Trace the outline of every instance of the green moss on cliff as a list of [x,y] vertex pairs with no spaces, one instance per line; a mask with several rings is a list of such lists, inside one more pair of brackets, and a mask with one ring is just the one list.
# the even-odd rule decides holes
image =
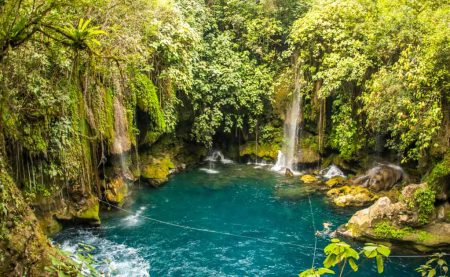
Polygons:
[[279,145],[274,143],[272,144],[268,143],[264,143],[256,145],[256,143],[254,142],[249,142],[242,146],[241,147],[240,152],[240,156],[247,156],[245,155],[253,156],[257,156],[257,157],[265,159],[276,160],[278,153],[279,150],[281,149]]

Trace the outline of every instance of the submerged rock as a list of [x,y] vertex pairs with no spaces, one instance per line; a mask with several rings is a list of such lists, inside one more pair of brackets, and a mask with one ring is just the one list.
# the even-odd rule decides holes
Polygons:
[[368,204],[376,200],[378,196],[374,194],[367,189],[362,187],[356,186],[342,186],[344,187],[334,188],[327,192],[327,196],[331,198],[333,203],[338,206],[342,207],[349,206],[363,206]]
[[403,180],[404,180],[405,176],[404,172],[401,167],[394,165],[389,164],[387,165],[382,164],[370,169],[363,175],[355,178],[353,181],[354,184],[359,186],[366,187],[375,192],[388,190],[392,188]]

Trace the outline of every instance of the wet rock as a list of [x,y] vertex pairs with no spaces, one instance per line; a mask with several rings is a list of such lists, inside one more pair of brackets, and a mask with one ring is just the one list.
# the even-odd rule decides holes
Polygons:
[[304,183],[309,184],[318,182],[319,180],[316,176],[307,174],[306,175],[302,175],[300,178],[300,180]]
[[346,184],[346,178],[341,176],[335,176],[326,181],[325,184],[327,187],[332,188],[338,186],[340,186]]
[[392,188],[396,185],[400,183],[406,177],[403,171],[400,167],[393,165],[379,165],[367,171],[364,175],[356,177],[352,182],[356,185],[364,187],[376,192],[388,190]]
[[320,160],[320,155],[315,149],[311,148],[300,148],[298,152],[297,162],[301,164],[314,164],[319,162]]
[[176,169],[174,165],[169,156],[163,156],[165,157],[154,158],[150,159],[146,164],[142,165],[141,170],[141,178],[148,183],[153,186],[159,186],[168,181],[168,178],[170,174],[172,169]]
[[347,223],[339,228],[339,234],[345,236],[362,240],[367,240],[390,241],[396,243],[406,243],[416,249],[422,251],[436,250],[432,248],[450,247],[450,224],[445,219],[448,207],[446,205],[436,208],[435,216],[430,218],[429,223],[425,224],[420,219],[417,208],[411,204],[415,194],[420,189],[428,188],[426,184],[413,184],[403,188],[399,201],[395,202],[391,201],[388,197],[381,197],[371,206],[355,213]]
[[327,192],[327,196],[331,198],[333,203],[338,206],[342,207],[349,206],[363,206],[373,202],[379,197],[374,194],[367,189],[362,187],[356,186],[342,186],[344,187],[334,188]]
[[255,142],[248,142],[240,147],[239,151],[239,155],[242,157],[249,157],[253,159],[256,157],[263,159],[274,160],[276,160],[280,147],[278,144],[274,143],[270,144],[266,143],[258,143],[257,147]]
[[285,176],[288,177],[293,177],[294,175],[294,174],[291,169],[287,168],[285,170]]
[[128,187],[123,177],[116,177],[108,182],[106,185],[104,193],[105,200],[113,205],[122,206],[126,196],[127,196],[128,192]]

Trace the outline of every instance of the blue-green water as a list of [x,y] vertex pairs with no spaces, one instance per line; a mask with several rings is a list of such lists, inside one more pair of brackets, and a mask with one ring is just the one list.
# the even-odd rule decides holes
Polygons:
[[[123,211],[107,212],[102,214],[102,227],[94,229],[66,229],[54,239],[66,250],[73,251],[80,242],[91,244],[96,247],[94,254],[100,270],[115,276],[298,276],[298,273],[312,265],[315,232],[313,227],[308,197],[304,192],[304,185],[268,170],[247,165],[232,164],[216,166],[217,174],[209,174],[201,170],[194,170],[174,176],[169,183],[159,189],[141,188],[134,191],[131,204],[125,207],[130,213]],[[330,222],[334,228],[347,221],[354,211],[350,209],[334,209],[322,195],[312,194],[311,201],[316,226],[319,231],[323,229],[323,223]],[[385,276],[419,276],[413,271],[422,260],[408,260],[393,258],[386,264]],[[238,237],[187,229],[158,223],[145,218],[143,216],[181,225],[233,234],[244,237]],[[375,276],[376,272],[373,262],[365,262],[359,272],[345,276]],[[316,266],[320,266],[324,258],[322,249],[329,241],[328,235],[318,238]],[[264,239],[264,241],[251,239],[245,237]]]

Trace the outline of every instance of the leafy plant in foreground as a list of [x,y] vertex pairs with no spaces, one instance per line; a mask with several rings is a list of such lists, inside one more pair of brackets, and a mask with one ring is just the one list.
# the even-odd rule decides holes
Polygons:
[[343,276],[347,263],[348,263],[354,272],[358,271],[359,265],[355,262],[360,259],[360,255],[362,255],[367,259],[376,259],[377,270],[380,274],[384,272],[384,258],[390,255],[391,251],[387,246],[371,243],[366,243],[362,250],[359,253],[348,244],[335,238],[331,240],[331,243],[325,247],[324,251],[326,255],[326,258],[323,263],[324,268],[311,268],[299,274],[299,277],[314,277],[321,276],[324,274],[336,274],[331,268],[337,265],[339,268],[339,276]]
[[437,275],[438,276],[448,276],[448,267],[447,263],[444,259],[444,254],[442,253],[437,253],[432,256],[432,258],[427,261],[426,264],[422,265],[418,268],[415,270],[420,273],[421,273],[421,276],[433,277]]

